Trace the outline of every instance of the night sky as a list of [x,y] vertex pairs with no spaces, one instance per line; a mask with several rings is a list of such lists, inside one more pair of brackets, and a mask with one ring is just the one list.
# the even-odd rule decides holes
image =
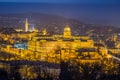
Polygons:
[[[115,26],[120,27],[120,0],[0,0],[0,14],[17,13],[33,12],[37,12],[50,14],[62,16],[64,17],[76,19],[87,23],[97,24],[110,25],[111,25]],[[16,2],[19,4],[13,3],[7,3],[10,2]],[[26,3],[27,4],[22,4],[22,3]],[[32,3],[36,3],[35,4],[31,4]],[[6,3],[1,3],[4,2]],[[29,4],[27,3],[31,3]]]
[[118,3],[119,2],[120,4],[120,0],[0,0],[0,2],[40,2],[53,3],[105,3],[112,4],[110,3],[114,4],[112,3]]

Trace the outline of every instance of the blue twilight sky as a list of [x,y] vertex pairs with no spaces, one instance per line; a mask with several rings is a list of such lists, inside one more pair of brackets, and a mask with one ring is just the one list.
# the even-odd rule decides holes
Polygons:
[[[35,12],[50,14],[62,16],[64,17],[76,19],[87,23],[98,24],[108,25],[112,25],[115,26],[120,27],[120,0],[0,0],[0,14],[18,13]],[[8,3],[10,2],[19,2],[17,3]],[[6,2],[7,3],[2,3],[2,2]],[[46,4],[47,3],[49,4]],[[51,4],[52,3],[54,4]]]
[[53,3],[120,3],[120,0],[0,0],[0,2],[40,2]]

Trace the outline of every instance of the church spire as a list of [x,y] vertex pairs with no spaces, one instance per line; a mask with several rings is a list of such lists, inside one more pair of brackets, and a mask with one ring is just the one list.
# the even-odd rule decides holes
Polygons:
[[25,26],[25,32],[28,32],[29,22],[28,24],[28,19],[26,17]]

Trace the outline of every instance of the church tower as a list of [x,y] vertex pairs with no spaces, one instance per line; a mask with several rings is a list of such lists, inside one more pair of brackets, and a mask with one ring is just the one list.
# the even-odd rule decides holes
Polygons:
[[117,34],[114,34],[113,37],[113,41],[116,42],[117,40]]
[[25,32],[28,32],[29,22],[28,24],[28,19],[26,17],[25,26]]
[[69,26],[67,24],[66,27],[64,29],[64,33],[63,34],[64,38],[70,38],[71,36],[71,30]]

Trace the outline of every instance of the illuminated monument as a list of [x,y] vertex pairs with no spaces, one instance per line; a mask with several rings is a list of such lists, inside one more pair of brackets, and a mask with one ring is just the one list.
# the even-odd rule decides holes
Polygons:
[[46,35],[47,34],[47,30],[45,29],[42,31],[43,35]]
[[71,36],[71,30],[69,26],[67,24],[66,27],[64,29],[64,38],[70,38]]
[[53,35],[49,35],[45,33],[48,31],[44,30],[42,35],[39,34],[33,37],[32,38],[29,42],[28,40],[28,50],[33,51],[34,53],[34,51],[42,53],[56,53],[56,50],[59,49],[68,49],[75,50],[81,48],[94,48],[94,41],[89,38],[91,37],[87,36],[72,36],[71,34],[71,30],[69,26],[67,24],[66,27],[64,29],[63,35],[55,35],[57,34]]
[[28,32],[29,25],[28,20],[26,17],[25,28],[25,32]]

